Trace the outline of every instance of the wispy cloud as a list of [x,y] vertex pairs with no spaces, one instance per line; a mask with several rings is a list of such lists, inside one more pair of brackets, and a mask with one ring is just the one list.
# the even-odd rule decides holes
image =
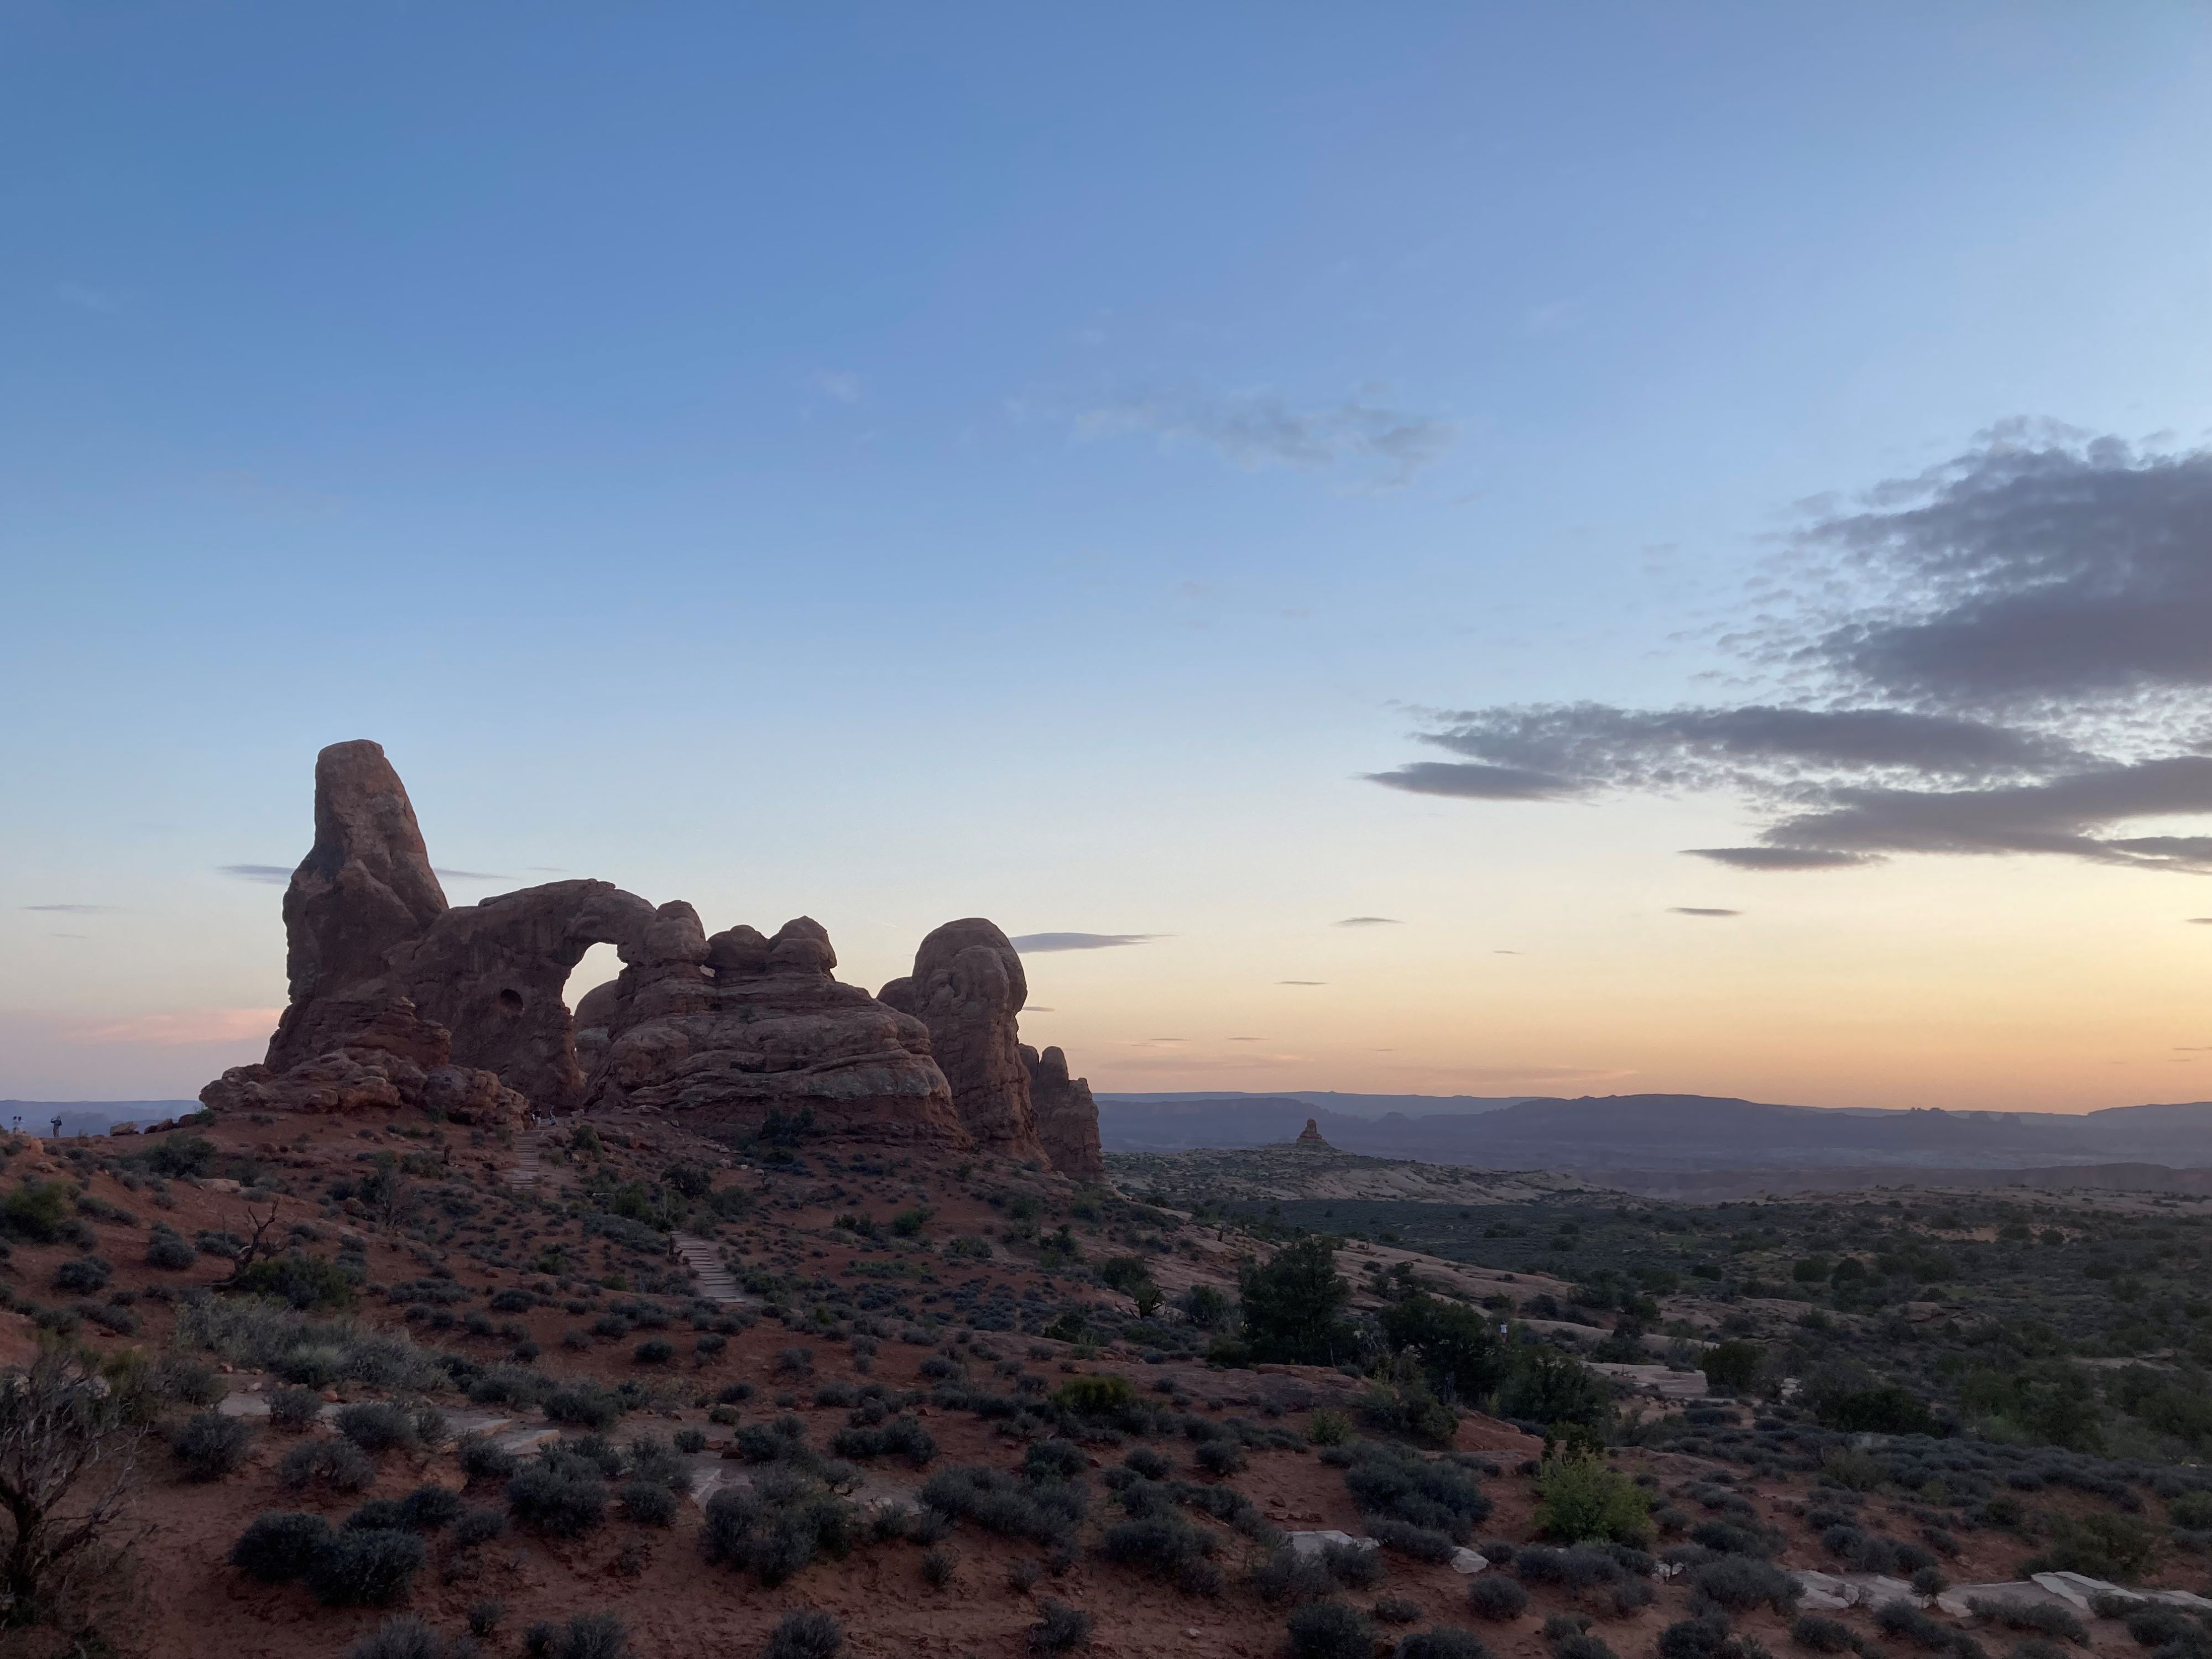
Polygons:
[[1276,981],[1279,985],[1290,986],[1310,987],[1325,985],[1328,982],[1306,980],[1286,979]]
[[1164,936],[1151,934],[1114,934],[1072,932],[1034,933],[1013,937],[1010,941],[1018,952],[1029,954],[1091,950],[1143,945]]
[[2212,449],[2157,453],[2046,426],[2011,423],[1942,467],[1875,486],[1851,512],[1823,507],[1790,544],[1786,581],[1748,597],[1757,614],[1728,641],[1751,679],[1766,676],[1784,695],[1734,706],[1640,709],[1577,703],[1435,711],[1418,738],[1455,756],[1365,775],[1397,790],[1473,799],[1522,802],[1705,790],[1735,793],[1765,820],[1751,845],[1686,849],[1689,855],[1749,872],[1826,871],[1866,865],[1898,854],[2055,854],[2148,869],[2212,872],[2212,834],[2177,833],[2154,820],[2212,815]]
[[1381,916],[1354,916],[1340,920],[1331,925],[1339,927],[1363,927],[1403,925],[1398,919]]
[[1304,471],[1344,470],[1376,486],[1389,488],[1407,483],[1449,450],[1460,433],[1456,423],[1446,418],[1394,408],[1366,392],[1324,407],[1297,408],[1278,392],[1265,390],[1217,396],[1184,391],[1122,397],[1085,410],[1075,418],[1076,432],[1087,441],[1136,434],[1152,434],[1167,444],[1196,444],[1247,470],[1277,465]]
[[1738,909],[1712,907],[1670,906],[1670,914],[1696,917],[1714,918],[1735,917],[1744,914]]
[[48,903],[21,906],[26,912],[79,915],[88,915],[112,912],[121,908],[117,906],[93,903]]
[[835,401],[848,404],[856,404],[862,401],[865,392],[864,382],[858,374],[842,370],[822,370],[815,373],[808,382],[814,391]]
[[496,872],[486,872],[434,867],[434,874],[447,879],[473,880],[500,880],[507,878],[503,875]]
[[236,878],[252,882],[281,884],[289,883],[293,872],[286,866],[259,864],[233,864],[218,866],[221,872]]

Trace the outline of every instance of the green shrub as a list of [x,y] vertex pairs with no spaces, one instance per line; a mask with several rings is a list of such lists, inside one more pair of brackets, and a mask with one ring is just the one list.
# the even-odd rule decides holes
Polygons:
[[104,1258],[95,1255],[78,1257],[64,1261],[55,1269],[52,1285],[57,1291],[72,1295],[93,1295],[105,1289],[112,1278],[113,1266]]
[[386,1605],[403,1595],[426,1557],[425,1545],[418,1534],[404,1529],[361,1529],[339,1532],[317,1553],[307,1573],[308,1589],[326,1606]]
[[579,1381],[553,1390],[542,1403],[544,1416],[554,1424],[604,1431],[615,1425],[623,1413],[623,1405],[618,1395],[594,1382]]
[[1545,1461],[1538,1479],[1539,1498],[1534,1517],[1540,1535],[1571,1542],[1600,1539],[1639,1546],[1650,1540],[1650,1498],[1629,1479],[1595,1456],[1557,1456]]
[[345,1650],[345,1659],[458,1659],[473,1648],[449,1647],[445,1639],[431,1626],[412,1613],[392,1616]]
[[485,1436],[465,1436],[456,1445],[456,1458],[465,1476],[471,1481],[508,1480],[520,1468],[520,1459]]
[[307,1572],[318,1553],[335,1535],[327,1522],[319,1516],[295,1511],[263,1514],[252,1522],[234,1545],[228,1557],[229,1563],[254,1579],[269,1583],[289,1583]]
[[285,1386],[273,1390],[268,1396],[271,1426],[295,1431],[305,1430],[319,1420],[323,1402],[318,1391],[302,1387]]
[[805,1473],[783,1466],[759,1477],[750,1489],[724,1489],[708,1499],[700,1534],[706,1559],[752,1572],[758,1582],[769,1588],[784,1582],[821,1553],[842,1559],[859,1538],[859,1522],[851,1506]]
[[2167,1502],[2168,1520],[2174,1526],[2192,1530],[2212,1530],[2212,1489],[2198,1489],[2182,1493]]
[[1057,1546],[1072,1539],[1083,1517],[1086,1504],[1085,1489],[1077,1481],[1025,1482],[1006,1472],[982,1467],[957,1467],[939,1471],[924,1484],[918,1497],[924,1508],[947,1516],[968,1519],[1000,1535],[1023,1537],[1042,1544]]
[[2022,1566],[2024,1571],[2065,1571],[2130,1584],[2151,1571],[2160,1558],[2163,1540],[2154,1528],[2122,1515],[2100,1511],[2073,1517],[2056,1513],[2048,1517],[2049,1547]]
[[654,1480],[633,1479],[622,1486],[619,1495],[625,1511],[630,1519],[641,1524],[665,1528],[673,1523],[678,1506],[678,1496],[665,1485]]
[[72,1222],[71,1189],[65,1182],[27,1179],[0,1200],[0,1230],[10,1237],[41,1243],[57,1242]]
[[1403,1446],[1364,1442],[1351,1448],[1344,1475],[1346,1488],[1365,1516],[1385,1517],[1444,1533],[1456,1543],[1465,1543],[1474,1527],[1489,1516],[1492,1503],[1466,1470],[1447,1461],[1426,1462]]
[[1691,1571],[1690,1581],[1694,1598],[1734,1612],[1748,1612],[1764,1605],[1785,1616],[1794,1608],[1802,1594],[1802,1587],[1793,1575],[1766,1562],[1741,1555],[1731,1555],[1701,1564]]
[[1953,1633],[1909,1601],[1900,1598],[1883,1603],[1876,1608],[1874,1617],[1876,1628],[1887,1638],[1909,1641],[1929,1651],[1953,1646]]
[[506,1528],[505,1513],[493,1505],[465,1507],[453,1524],[451,1536],[456,1548],[466,1548],[489,1541],[501,1535]]
[[1798,1616],[1792,1627],[1791,1638],[1797,1644],[1823,1654],[1838,1654],[1854,1650],[1858,1644],[1857,1634],[1851,1626],[1841,1621],[1815,1614],[1808,1613]]
[[1975,1616],[2013,1630],[2029,1632],[2051,1638],[2068,1641],[2083,1648],[2092,1644],[2089,1632],[2081,1620],[2067,1608],[2047,1603],[2027,1604],[1995,1601],[1977,1597],[1969,1599],[1968,1608]]
[[149,1237],[144,1253],[144,1261],[147,1266],[164,1270],[175,1271],[191,1267],[197,1261],[198,1251],[173,1231],[158,1227]]
[[1218,1547],[1214,1537],[1170,1511],[1127,1520],[1108,1528],[1101,1543],[1107,1559],[1170,1582],[1192,1593],[1211,1593],[1218,1589],[1218,1577],[1207,1560]]
[[1432,1445],[1449,1445],[1455,1437],[1458,1421],[1456,1413],[1421,1382],[1380,1383],[1370,1384],[1359,1403],[1363,1418],[1372,1426],[1388,1432],[1400,1433]]
[[1245,1346],[1255,1360],[1282,1363],[1332,1364],[1356,1352],[1358,1340],[1342,1316],[1351,1303],[1351,1287],[1334,1270],[1334,1243],[1316,1234],[1284,1245],[1267,1263],[1246,1267],[1239,1275]]
[[1740,1339],[1729,1339],[1709,1346],[1698,1364],[1711,1387],[1740,1392],[1750,1389],[1757,1379],[1765,1355],[1759,1346]]
[[186,1479],[199,1482],[214,1481],[232,1472],[244,1462],[252,1431],[243,1421],[213,1410],[196,1413],[174,1430],[170,1439],[170,1451]]
[[1126,1410],[1136,1403],[1135,1392],[1127,1378],[1118,1374],[1081,1375],[1072,1379],[1052,1395],[1053,1404],[1077,1416],[1107,1416]]
[[290,1252],[283,1256],[258,1260],[235,1273],[229,1282],[232,1289],[281,1300],[299,1310],[344,1308],[353,1300],[355,1277],[330,1261]]

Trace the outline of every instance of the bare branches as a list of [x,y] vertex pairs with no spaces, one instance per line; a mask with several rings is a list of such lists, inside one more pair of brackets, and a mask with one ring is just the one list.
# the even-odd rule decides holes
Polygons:
[[83,1550],[111,1529],[127,1510],[135,1485],[137,1447],[144,1429],[132,1421],[123,1395],[70,1353],[51,1349],[42,1352],[27,1370],[0,1377],[0,1506],[12,1523],[12,1534],[0,1564],[0,1617],[15,1626],[32,1622],[64,1591]]
[[274,1254],[274,1247],[268,1243],[267,1236],[276,1218],[281,1200],[272,1196],[266,1218],[256,1218],[249,1203],[246,1212],[247,1222],[252,1224],[251,1237],[234,1256],[231,1273],[217,1288],[227,1288],[238,1283],[250,1265],[258,1260]]

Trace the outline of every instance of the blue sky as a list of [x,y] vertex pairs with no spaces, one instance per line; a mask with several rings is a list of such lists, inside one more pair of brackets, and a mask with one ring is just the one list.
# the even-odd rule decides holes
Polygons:
[[1832,1103],[2096,1105],[2180,1094],[2212,933],[2200,876],[2046,858],[1896,855],[1876,870],[1749,873],[1680,856],[1758,834],[1759,804],[1705,784],[1506,803],[1382,789],[1366,777],[1431,756],[1432,709],[1766,699],[1779,682],[1735,643],[1775,602],[1746,587],[1835,502],[1970,452],[1995,422],[2039,416],[2187,458],[2212,424],[2205,173],[2212,142],[2212,20],[2197,6],[1674,7],[581,9],[11,6],[0,22],[0,553],[6,586],[0,908],[0,1095],[179,1094],[243,1057],[283,992],[276,887],[221,872],[304,852],[313,750],[360,735],[386,744],[459,899],[575,872],[698,903],[712,926],[821,917],[858,982],[890,978],[936,921],[981,912],[1010,929],[1158,935],[1146,945],[1040,956],[1033,1030],[1104,1087],[1706,1088]]

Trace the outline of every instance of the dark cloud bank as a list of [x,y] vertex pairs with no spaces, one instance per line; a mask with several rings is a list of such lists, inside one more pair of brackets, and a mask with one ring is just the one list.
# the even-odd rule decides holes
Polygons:
[[2147,868],[2212,872],[2212,835],[2126,833],[2142,820],[2212,814],[2212,450],[2143,453],[2114,439],[2014,425],[1929,474],[1880,485],[1856,511],[1827,514],[1799,534],[1787,572],[1792,592],[1824,596],[1735,636],[1747,668],[1792,687],[1792,694],[1731,706],[1646,710],[1585,703],[1438,711],[1419,738],[1453,758],[1414,761],[1370,779],[1413,793],[1498,801],[1554,801],[1614,792],[1732,792],[1767,820],[1754,844],[1686,850],[1721,865],[1759,872],[1842,869],[1898,854],[2053,854]]

